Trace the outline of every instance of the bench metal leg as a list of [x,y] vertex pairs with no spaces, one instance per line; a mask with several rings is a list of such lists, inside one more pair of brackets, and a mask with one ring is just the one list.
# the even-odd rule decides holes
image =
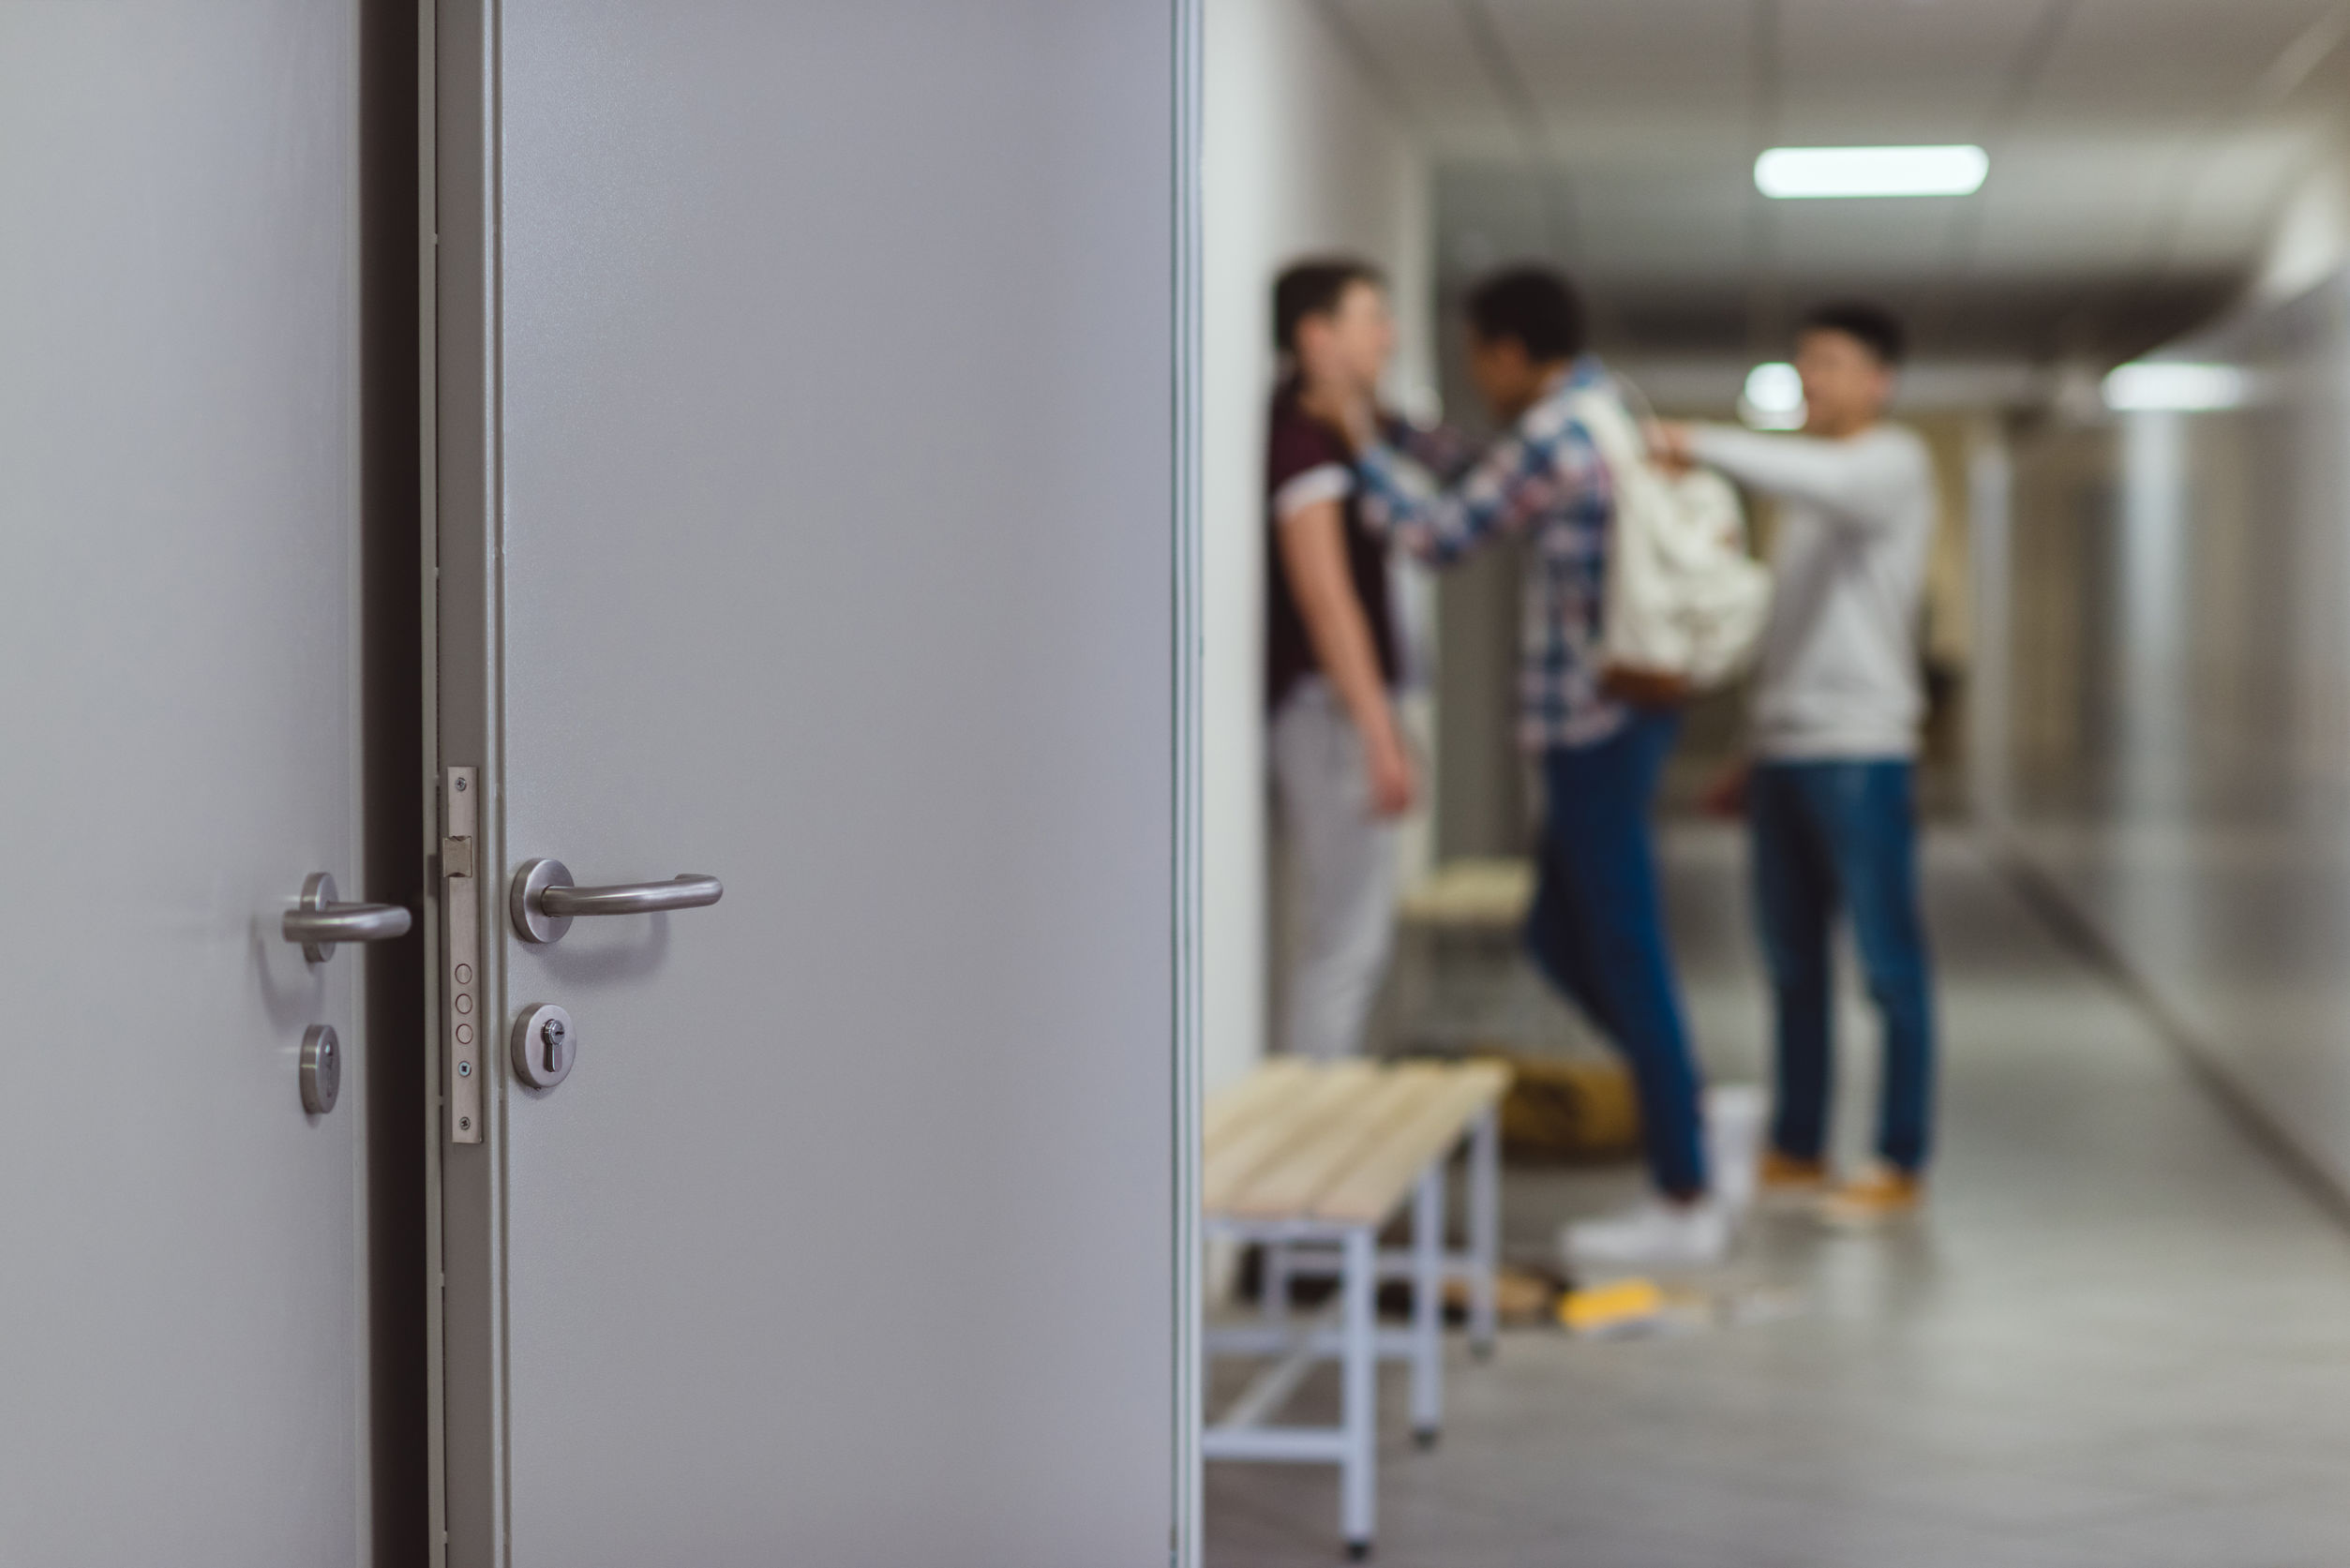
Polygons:
[[1292,1261],[1289,1245],[1281,1242],[1264,1243],[1261,1254],[1260,1304],[1262,1316],[1267,1322],[1276,1325],[1287,1325],[1291,1302]]
[[[1343,1355],[1344,1337],[1340,1322],[1338,1298],[1334,1295],[1326,1310],[1310,1319],[1299,1313],[1294,1326],[1280,1327],[1259,1324],[1215,1325],[1205,1330],[1202,1342],[1207,1353],[1215,1356],[1283,1357],[1303,1346],[1322,1360],[1336,1360]],[[1372,1338],[1381,1362],[1409,1361],[1417,1353],[1414,1328],[1408,1325],[1399,1328],[1381,1327]]]
[[1500,1247],[1499,1176],[1500,1159],[1499,1107],[1489,1107],[1474,1122],[1469,1145],[1470,1249],[1474,1263],[1470,1279],[1472,1351],[1479,1360],[1490,1357],[1497,1337],[1497,1281]]
[[1415,1187],[1413,1223],[1413,1307],[1412,1413],[1414,1439],[1421,1448],[1433,1447],[1442,1426],[1442,1297],[1444,1274],[1443,1241],[1446,1218],[1444,1160],[1437,1159],[1424,1171]]
[[1341,1523],[1350,1557],[1367,1557],[1375,1530],[1376,1351],[1375,1341],[1375,1237],[1370,1226],[1347,1230],[1343,1240],[1342,1314],[1345,1341],[1342,1361],[1342,1421],[1344,1457],[1341,1463]]

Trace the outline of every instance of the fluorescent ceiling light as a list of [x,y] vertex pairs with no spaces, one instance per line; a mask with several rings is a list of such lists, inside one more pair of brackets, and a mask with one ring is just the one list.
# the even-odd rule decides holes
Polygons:
[[1744,422],[1755,428],[1777,430],[1801,429],[1806,419],[1806,408],[1800,376],[1791,363],[1774,362],[1756,365],[1747,376],[1738,410]]
[[2245,401],[2246,375],[2239,368],[2223,365],[2165,362],[2133,362],[2116,367],[2103,381],[2103,398],[2108,408],[2119,411],[2213,411],[2238,408]]
[[1990,166],[1986,152],[1976,144],[1856,147],[1778,147],[1764,152],[1756,161],[1754,175],[1758,190],[1774,199],[1816,199],[1959,196],[1974,193],[1983,183]]

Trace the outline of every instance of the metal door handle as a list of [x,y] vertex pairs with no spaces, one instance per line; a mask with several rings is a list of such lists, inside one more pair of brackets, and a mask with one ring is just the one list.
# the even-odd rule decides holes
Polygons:
[[330,960],[336,944],[395,939],[408,933],[412,927],[412,914],[406,907],[391,904],[337,902],[337,888],[330,874],[321,872],[307,877],[297,907],[282,916],[281,933],[285,941],[300,944],[309,963],[322,963]]
[[697,874],[681,874],[671,881],[589,888],[550,885],[540,896],[539,906],[558,918],[648,913],[706,906],[720,902],[724,888],[717,877]]
[[682,874],[668,881],[584,888],[576,887],[562,861],[539,858],[523,863],[517,870],[510,893],[510,914],[518,936],[536,945],[559,942],[576,917],[652,913],[707,906],[720,902],[724,889],[720,878],[703,874]]

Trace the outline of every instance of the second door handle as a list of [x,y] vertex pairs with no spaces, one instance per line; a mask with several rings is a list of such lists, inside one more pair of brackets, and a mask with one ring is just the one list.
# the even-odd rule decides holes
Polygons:
[[279,926],[285,941],[301,945],[309,963],[324,963],[332,958],[334,946],[342,943],[387,940],[406,935],[412,927],[412,912],[400,905],[337,902],[336,886],[330,874],[315,873],[307,879],[297,907],[284,914]]
[[703,874],[683,874],[666,881],[579,888],[563,863],[548,858],[528,860],[518,868],[510,891],[510,915],[516,933],[525,942],[549,945],[561,939],[573,918],[663,912],[707,906],[720,902],[725,889],[719,878]]

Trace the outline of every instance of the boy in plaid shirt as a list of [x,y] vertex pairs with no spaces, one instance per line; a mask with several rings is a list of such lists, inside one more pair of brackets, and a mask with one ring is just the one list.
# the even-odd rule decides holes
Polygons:
[[1488,279],[1470,297],[1470,372],[1507,434],[1449,485],[1436,489],[1387,439],[1369,407],[1334,385],[1308,390],[1311,410],[1349,431],[1368,516],[1405,549],[1432,564],[1448,564],[1506,536],[1532,540],[1519,678],[1520,745],[1540,759],[1546,795],[1537,895],[1525,937],[1537,964],[1624,1053],[1635,1074],[1654,1197],[1625,1216],[1568,1227],[1569,1260],[1584,1268],[1711,1262],[1728,1250],[1735,1207],[1714,1192],[1699,1083],[1665,933],[1649,813],[1680,723],[1673,710],[1638,706],[1612,687],[1601,659],[1602,613],[1615,505],[1609,475],[1571,407],[1576,395],[1610,384],[1604,365],[1587,351],[1581,304],[1563,277],[1527,268]]

